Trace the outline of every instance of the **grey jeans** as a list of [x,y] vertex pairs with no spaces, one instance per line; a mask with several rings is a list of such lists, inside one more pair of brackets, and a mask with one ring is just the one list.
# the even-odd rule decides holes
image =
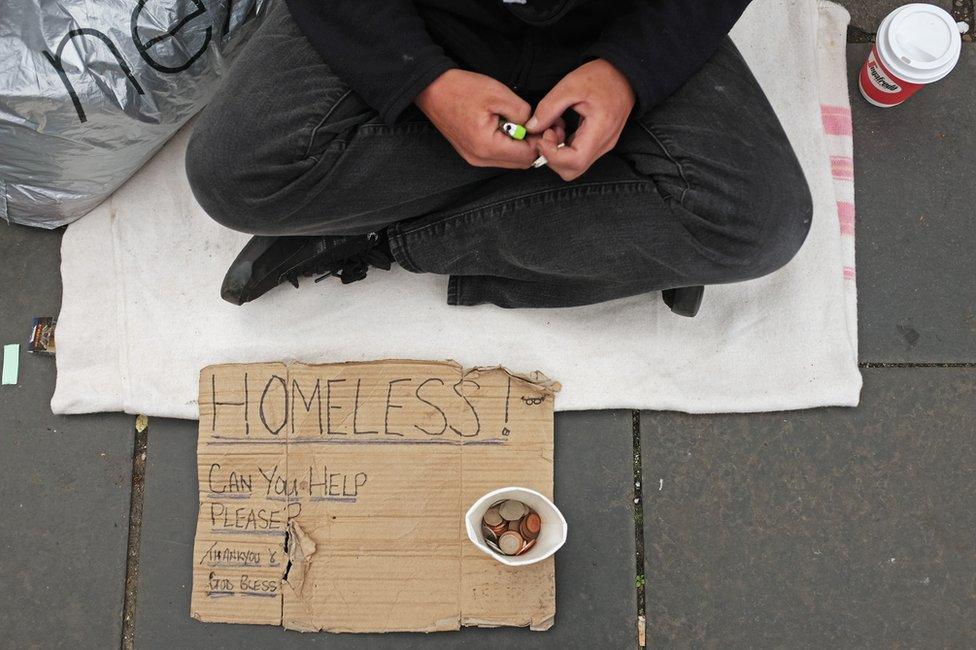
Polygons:
[[449,274],[448,303],[458,305],[492,303],[504,307],[558,307],[588,304],[675,287],[735,282],[766,275],[789,261],[804,241],[813,215],[809,189],[792,148],[760,87],[731,41],[727,39],[709,63],[672,96],[643,117],[629,120],[616,147],[576,181],[565,182],[547,168],[513,171],[469,166],[420,112],[413,108],[395,124],[387,125],[328,67],[292,21],[284,2],[278,2],[229,69],[220,93],[197,120],[187,151],[186,169],[195,197],[212,218],[231,229],[262,235],[327,235],[367,233],[387,226],[395,260],[408,271]]

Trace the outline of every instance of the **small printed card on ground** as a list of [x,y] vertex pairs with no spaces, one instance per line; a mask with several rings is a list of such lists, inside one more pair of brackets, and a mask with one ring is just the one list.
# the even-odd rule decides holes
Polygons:
[[30,337],[28,341],[28,351],[31,353],[41,353],[53,355],[56,353],[55,335],[56,319],[52,317],[34,317],[32,324],[32,328]]
[[554,558],[525,567],[507,567],[478,550],[467,538],[464,519],[467,508],[487,491],[518,484],[552,497],[554,395],[560,386],[540,373],[513,374],[500,367],[467,369],[448,361],[385,360],[372,362],[313,365],[269,363],[209,366],[200,373],[198,454],[199,512],[194,551],[191,615],[201,621],[271,624],[302,631],[365,632],[456,630],[463,626],[526,626],[542,631],[552,626],[555,609]]
[[19,362],[20,344],[7,344],[3,346],[2,377],[0,377],[0,384],[7,385],[16,385],[18,381],[19,369]]

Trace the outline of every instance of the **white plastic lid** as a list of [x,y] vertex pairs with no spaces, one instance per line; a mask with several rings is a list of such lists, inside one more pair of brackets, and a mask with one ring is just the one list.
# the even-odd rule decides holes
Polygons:
[[958,60],[961,50],[961,38],[955,21],[949,13],[936,6],[920,3],[904,5],[891,13],[883,22],[879,31],[877,42],[884,64],[903,80],[915,83],[930,83],[942,78],[952,70]]

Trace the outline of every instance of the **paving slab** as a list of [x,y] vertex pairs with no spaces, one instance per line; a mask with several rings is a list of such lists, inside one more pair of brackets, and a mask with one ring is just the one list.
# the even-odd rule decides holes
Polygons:
[[271,647],[292,648],[325,645],[331,648],[440,648],[500,646],[526,648],[636,648],[635,543],[634,539],[632,423],[630,411],[557,413],[555,436],[555,499],[569,522],[569,538],[556,560],[557,601],[555,626],[545,633],[511,628],[484,629],[468,628],[452,633],[364,635],[319,633],[302,634],[277,627],[203,623],[190,618],[192,546],[197,508],[196,463],[196,421],[154,420],[150,422],[136,620],[135,645],[140,648],[206,647],[211,648]]
[[831,408],[799,412],[701,417],[670,413],[643,413],[641,420],[644,495],[646,590],[649,647],[976,647],[976,435],[976,368],[887,368],[866,370],[862,404],[856,409]]
[[21,343],[19,382],[14,386],[0,386],[0,489],[3,524],[0,529],[0,626],[3,647],[116,647],[120,644],[133,445],[133,418],[119,414],[92,416],[53,417],[49,408],[55,378],[54,358],[29,355],[25,347],[33,316],[57,315],[60,304],[59,247],[61,233],[0,225],[0,343]]
[[[836,0],[851,13],[851,26],[868,33],[872,34],[876,33],[881,22],[887,14],[906,3],[904,0]],[[953,6],[953,0],[920,0],[940,7],[951,13]]]
[[959,65],[947,78],[922,90],[899,107],[883,109],[867,104],[857,90],[856,73],[868,53],[869,45],[849,44],[848,57],[853,110],[857,221],[856,232],[857,278],[859,304],[860,360],[870,362],[976,362],[976,278],[972,257],[976,246],[976,194],[976,83],[976,44],[965,44]]

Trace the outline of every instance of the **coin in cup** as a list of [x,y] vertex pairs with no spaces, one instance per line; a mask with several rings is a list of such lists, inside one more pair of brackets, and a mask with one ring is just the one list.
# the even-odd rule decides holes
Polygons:
[[530,512],[520,521],[519,531],[523,538],[528,539],[535,539],[541,530],[541,519],[538,514],[534,512]]
[[508,529],[508,522],[503,521],[498,524],[493,526],[489,526],[496,538]]
[[503,522],[503,518],[499,513],[498,507],[490,507],[485,513],[483,520],[485,524],[492,527],[497,526]]
[[524,547],[524,541],[520,534],[514,531],[507,531],[499,537],[498,545],[502,552],[507,555],[515,555]]
[[482,532],[487,542],[488,541],[492,541],[497,542],[497,535],[492,529],[492,528],[484,524],[482,526]]
[[537,540],[533,539],[526,542],[523,546],[515,555],[521,555],[528,551],[535,545],[536,541]]
[[534,546],[541,530],[542,523],[540,515],[523,502],[512,499],[494,503],[488,508],[482,517],[481,526],[482,536],[486,545],[494,552],[510,556],[522,554]]
[[498,509],[500,516],[507,521],[516,521],[522,518],[527,513],[527,508],[522,502],[510,499],[502,502]]

